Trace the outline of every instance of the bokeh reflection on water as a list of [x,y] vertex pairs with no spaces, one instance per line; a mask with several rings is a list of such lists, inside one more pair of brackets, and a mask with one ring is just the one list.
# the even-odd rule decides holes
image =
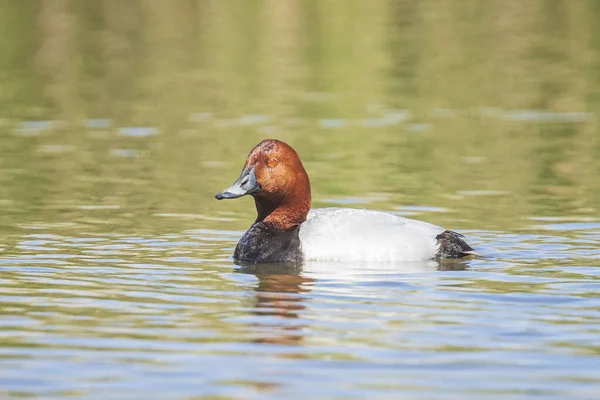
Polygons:
[[[600,218],[600,144],[599,133],[600,10],[595,2],[448,2],[374,1],[188,2],[77,2],[32,0],[0,3],[0,208],[0,397],[85,398],[445,398],[594,399],[600,391]],[[235,180],[250,148],[266,136],[285,140],[299,151],[311,179],[314,206],[370,208],[424,220],[461,232],[485,258],[446,263],[374,264],[308,263],[297,268],[237,266],[230,260],[236,242],[255,217],[250,198],[220,204],[213,195]]]

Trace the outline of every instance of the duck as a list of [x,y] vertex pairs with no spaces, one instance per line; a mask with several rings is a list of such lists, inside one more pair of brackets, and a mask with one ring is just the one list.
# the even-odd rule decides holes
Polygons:
[[394,263],[437,260],[481,255],[465,242],[463,235],[426,222],[375,210],[343,208],[327,208],[311,209],[311,188],[309,178],[297,152],[285,142],[275,139],[265,139],[256,145],[248,154],[239,177],[231,186],[215,196],[217,200],[234,199],[244,196],[253,196],[257,215],[256,220],[242,236],[236,246],[233,256],[235,262],[252,264],[271,263],[300,263],[313,261],[366,262]]

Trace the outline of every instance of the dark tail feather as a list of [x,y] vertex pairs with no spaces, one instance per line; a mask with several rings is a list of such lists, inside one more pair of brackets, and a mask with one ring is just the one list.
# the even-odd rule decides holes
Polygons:
[[436,255],[436,259],[455,258],[461,258],[469,255],[473,255],[482,257],[482,255],[478,253],[463,240],[463,235],[452,231],[447,230],[436,236],[438,249]]

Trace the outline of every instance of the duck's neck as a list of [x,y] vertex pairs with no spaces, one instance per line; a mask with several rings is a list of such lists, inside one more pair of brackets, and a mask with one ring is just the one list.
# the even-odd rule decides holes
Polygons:
[[277,229],[283,230],[287,230],[299,225],[306,221],[308,213],[311,207],[311,198],[310,187],[308,181],[308,177],[306,177],[306,182],[297,182],[288,192],[277,197],[263,197],[257,196],[254,198],[257,212],[257,218],[256,222],[263,222]]

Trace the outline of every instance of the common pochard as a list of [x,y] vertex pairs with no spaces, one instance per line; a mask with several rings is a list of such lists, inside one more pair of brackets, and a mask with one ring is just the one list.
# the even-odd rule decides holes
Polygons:
[[308,176],[298,155],[294,149],[282,141],[267,139],[255,146],[248,155],[240,176],[229,188],[216,195],[217,200],[232,199],[250,194],[254,199],[258,218],[239,241],[234,252],[234,260],[255,263],[290,262],[295,263],[312,260],[389,262],[420,261],[449,258],[457,258],[478,254],[462,239],[462,235],[428,223],[377,211],[341,208],[327,208],[311,210],[311,190]]

